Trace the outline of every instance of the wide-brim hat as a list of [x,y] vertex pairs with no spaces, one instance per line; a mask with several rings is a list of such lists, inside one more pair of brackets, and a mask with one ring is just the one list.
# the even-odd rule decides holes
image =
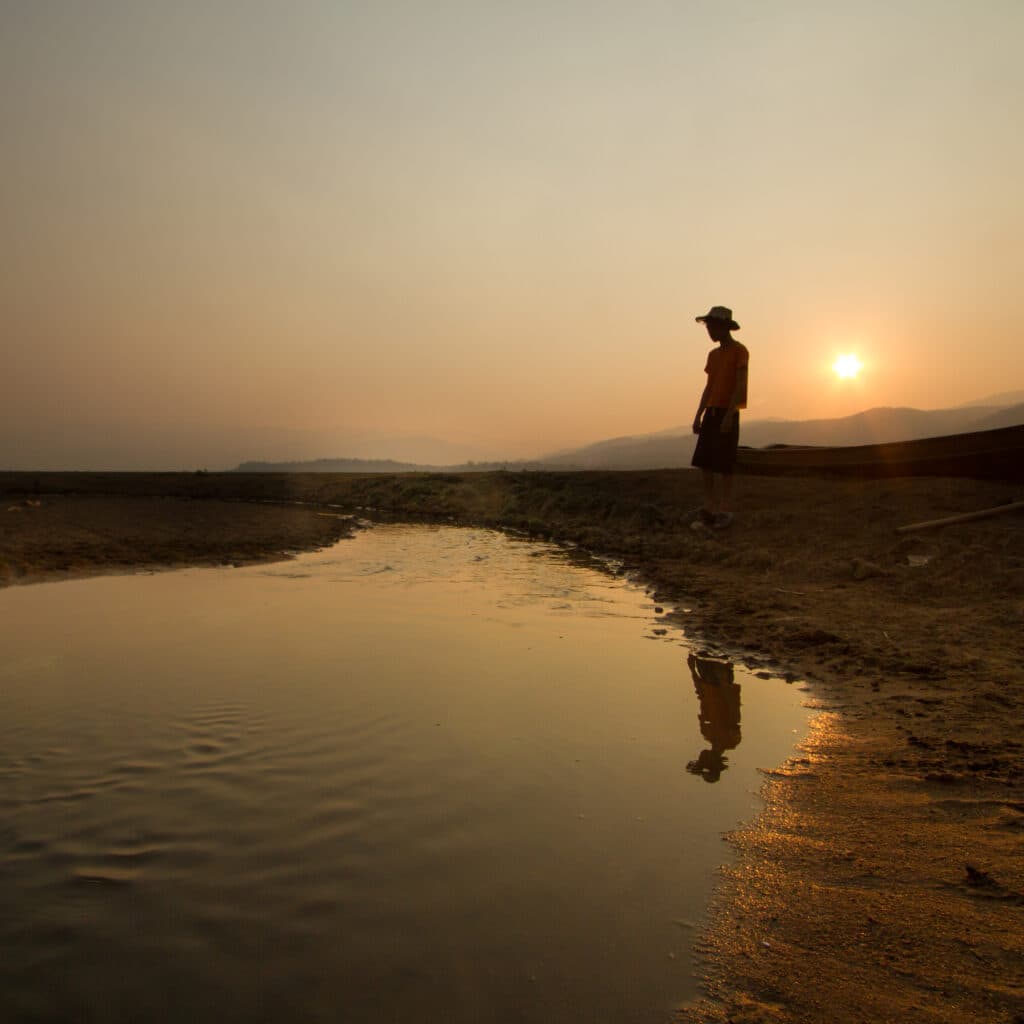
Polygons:
[[707,314],[695,318],[697,322],[705,322],[709,320],[715,320],[727,322],[730,330],[737,330],[741,327],[733,318],[732,309],[722,306],[713,306]]

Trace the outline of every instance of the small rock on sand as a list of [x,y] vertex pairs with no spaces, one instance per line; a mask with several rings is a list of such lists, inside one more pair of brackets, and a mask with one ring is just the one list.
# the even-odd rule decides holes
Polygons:
[[860,580],[889,575],[886,569],[876,564],[860,558],[854,558],[851,564],[853,579]]

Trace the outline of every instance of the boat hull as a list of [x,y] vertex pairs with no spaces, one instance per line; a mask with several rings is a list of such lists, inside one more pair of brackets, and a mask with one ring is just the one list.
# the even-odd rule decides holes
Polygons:
[[736,472],[760,475],[829,475],[866,478],[922,476],[965,477],[1024,481],[1024,425],[991,430],[907,441],[845,447],[815,447],[783,446],[758,449],[741,447],[737,455]]

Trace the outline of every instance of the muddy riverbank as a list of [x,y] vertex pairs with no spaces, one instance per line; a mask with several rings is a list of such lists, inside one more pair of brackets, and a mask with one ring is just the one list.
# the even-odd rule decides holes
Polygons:
[[766,777],[764,814],[730,841],[736,856],[724,871],[702,948],[708,998],[681,1015],[701,1021],[1012,1021],[1024,1014],[1024,752],[1024,518],[1018,513],[907,534],[896,527],[1020,499],[1019,486],[963,480],[851,481],[740,479],[736,525],[721,533],[691,530],[688,513],[699,503],[699,479],[687,470],[635,473],[513,473],[376,476],[198,474],[0,474],[0,583],[189,564],[239,564],[330,544],[353,527],[348,515],[469,523],[551,538],[612,556],[651,585],[701,643],[759,670],[788,672],[809,679],[821,714],[811,738],[791,761]]

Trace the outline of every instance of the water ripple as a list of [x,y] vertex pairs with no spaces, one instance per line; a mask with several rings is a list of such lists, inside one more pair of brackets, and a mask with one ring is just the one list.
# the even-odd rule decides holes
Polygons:
[[[642,643],[654,623],[649,599],[620,580],[577,567],[573,554],[476,530],[383,528],[277,569],[262,567],[86,581],[39,605],[36,591],[0,594],[5,710],[0,736],[0,1010],[15,1019],[176,1021],[441,1019],[457,1024],[484,1019],[657,1021],[688,985],[674,965],[688,954],[671,919],[698,916],[723,833],[748,811],[757,776],[738,767],[759,727],[745,703],[743,742],[717,786],[693,785],[684,767],[702,743],[695,693],[685,659],[668,644]],[[764,721],[782,737],[780,762],[788,754],[794,718],[774,708]],[[60,656],[38,655],[41,613]]]

